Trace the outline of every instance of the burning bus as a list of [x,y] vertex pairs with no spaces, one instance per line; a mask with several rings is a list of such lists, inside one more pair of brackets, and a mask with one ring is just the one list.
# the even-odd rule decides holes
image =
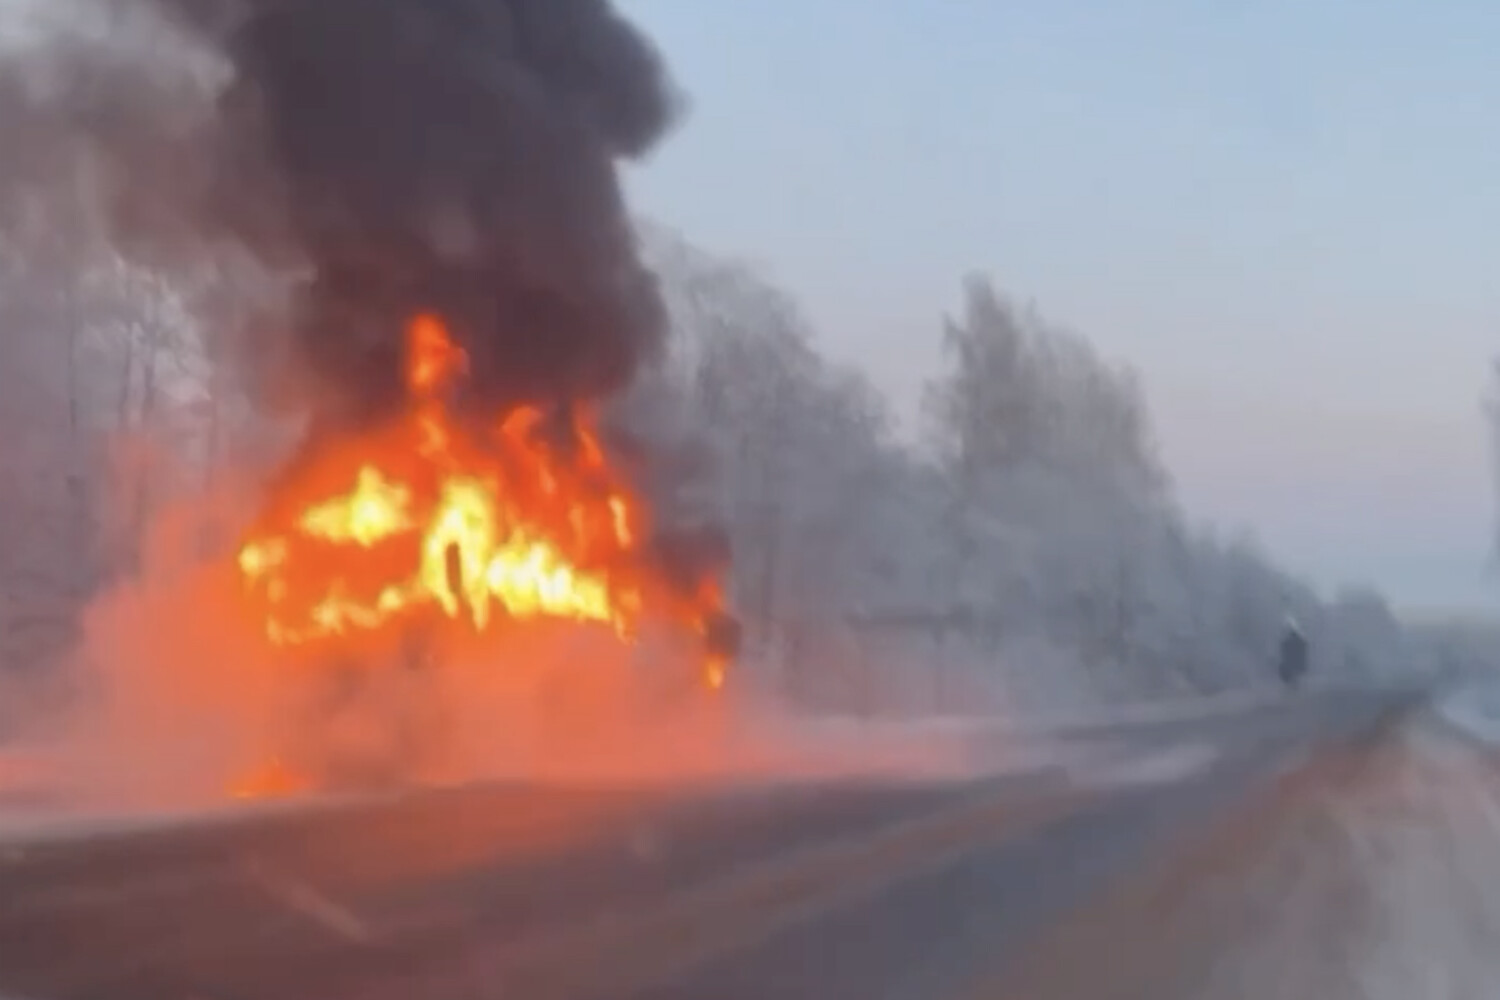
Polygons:
[[608,631],[622,644],[636,643],[644,628],[673,629],[696,644],[695,686],[710,691],[721,688],[738,636],[714,571],[688,577],[672,569],[671,535],[655,529],[643,504],[611,463],[586,410],[519,407],[487,418],[466,412],[460,401],[467,358],[435,315],[417,315],[408,326],[405,360],[406,402],[381,421],[342,431],[320,427],[271,487],[264,508],[237,552],[237,565],[249,603],[270,643],[301,670],[317,672],[305,725],[297,726],[296,768],[317,773],[321,784],[391,780],[414,769],[441,738],[441,724],[417,725],[425,708],[416,685],[388,719],[388,738],[362,759],[330,759],[330,747],[317,745],[318,715],[334,713],[392,671],[416,673],[446,669],[444,653],[495,631],[547,622]]
[[600,414],[665,345],[668,321],[654,277],[640,260],[616,165],[649,152],[674,122],[679,103],[654,46],[606,0],[135,0],[166,14],[222,56],[227,72],[212,130],[203,196],[188,215],[292,280],[286,314],[240,338],[246,389],[269,408],[295,396],[310,430],[267,494],[237,553],[236,570],[255,626],[308,693],[271,784],[345,781],[345,774],[410,772],[419,747],[437,742],[443,727],[416,704],[392,710],[383,752],[343,753],[319,736],[322,721],[393,679],[449,671],[457,649],[482,661],[486,642],[524,629],[557,627],[646,651],[652,634],[668,633],[695,647],[689,688],[708,693],[721,686],[738,637],[721,585],[727,550],[720,535],[654,523],[637,468],[627,467]]
[[[611,436],[602,412],[667,342],[666,308],[640,255],[615,166],[649,151],[674,122],[679,105],[657,50],[608,0],[132,0],[167,16],[219,56],[225,68],[201,178],[184,218],[195,234],[235,241],[293,287],[286,312],[236,341],[246,391],[270,409],[294,398],[310,431],[272,484],[237,553],[236,572],[255,625],[306,698],[288,725],[287,757],[267,769],[269,785],[341,783],[407,773],[444,731],[417,695],[392,699],[385,750],[344,754],[320,733],[343,706],[408,676],[443,675],[461,657],[483,664],[487,643],[536,627],[600,635],[647,658],[650,638],[664,634],[693,647],[684,686],[705,695],[721,685],[738,636],[721,587],[727,550],[719,534],[653,523],[640,472]],[[167,217],[140,216],[131,235],[147,239]]]

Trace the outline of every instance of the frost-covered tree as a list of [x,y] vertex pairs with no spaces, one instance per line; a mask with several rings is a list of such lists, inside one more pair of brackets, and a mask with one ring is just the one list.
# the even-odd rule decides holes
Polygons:
[[1139,388],[1129,371],[1104,364],[1085,341],[1008,302],[983,278],[968,281],[961,317],[944,324],[949,369],[929,386],[925,402],[932,442],[944,466],[951,497],[947,526],[954,555],[949,600],[978,608],[997,630],[1012,634],[1038,633],[1070,647],[1086,664],[1115,666],[1133,660],[1152,607],[1149,563],[1164,521],[1166,480],[1158,462]]
[[[792,301],[745,266],[718,261],[657,233],[651,248],[664,281],[674,323],[674,345],[665,367],[673,373],[693,427],[711,450],[718,509],[729,525],[736,554],[733,583],[736,601],[758,639],[769,641],[787,624],[817,613],[835,615],[852,602],[867,565],[873,531],[861,516],[890,466],[889,417],[882,397],[857,373],[830,366],[815,349],[806,323]],[[655,396],[664,393],[661,384],[651,383]]]
[[[1215,691],[1274,683],[1275,646],[1286,614],[1296,614],[1310,634],[1321,674],[1368,674],[1380,668],[1370,651],[1390,642],[1389,621],[1369,595],[1328,606],[1243,539],[1227,543],[1189,523],[1177,506],[1153,441],[1146,402],[1133,372],[1101,358],[1087,340],[1013,304],[982,278],[967,282],[961,311],[941,328],[949,364],[926,394],[927,438],[919,449],[897,443],[883,402],[862,377],[825,359],[795,303],[745,265],[715,258],[656,230],[647,239],[674,317],[672,357],[648,379],[653,399],[675,398],[678,421],[699,433],[711,457],[716,508],[729,524],[734,546],[733,590],[759,654],[802,679],[787,690],[811,698],[806,681],[859,660],[878,660],[906,704],[950,710],[987,704],[977,693],[992,681],[1005,698],[1049,702]],[[867,677],[820,687],[845,707],[869,696]]]

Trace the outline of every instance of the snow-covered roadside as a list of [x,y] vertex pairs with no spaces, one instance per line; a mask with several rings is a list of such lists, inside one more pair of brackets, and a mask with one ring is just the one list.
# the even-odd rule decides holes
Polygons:
[[1216,859],[1171,910],[1165,955],[1151,974],[1157,997],[1232,1000],[1487,1000],[1500,996],[1500,784],[1494,763],[1471,742],[1420,724],[1374,752],[1356,778],[1302,797],[1271,824],[1275,832],[1243,857]]
[[[680,768],[659,774],[646,756],[614,772],[591,758],[541,774],[494,775],[495,780],[546,780],[560,784],[606,785],[617,781],[652,784],[653,777],[690,788],[709,782],[724,791],[740,785],[752,792],[769,784],[804,781],[937,779],[1036,775],[1083,789],[1102,789],[1131,785],[1169,783],[1212,767],[1220,759],[1217,748],[1200,737],[1134,746],[1113,741],[1055,739],[1014,733],[990,721],[940,719],[921,722],[847,723],[825,720],[783,720],[780,728],[760,730],[741,741],[728,741],[697,770]],[[373,803],[423,792],[414,790],[364,794],[302,796],[283,800],[227,801],[192,808],[118,809],[80,797],[56,794],[34,805],[7,802],[0,792],[0,852],[31,842],[65,840],[227,824],[279,815]]]
[[1470,683],[1454,689],[1437,700],[1434,707],[1443,719],[1476,739],[1500,746],[1500,682],[1491,681],[1484,683]]
[[1155,1000],[1491,1000],[1500,995],[1500,753],[1455,727],[1444,702],[1433,712],[1415,711],[1372,744],[1326,749],[1284,772],[1281,778],[1201,840],[1191,840],[1073,917],[1037,947],[1000,994],[1064,1000],[1084,995],[1099,1000],[1151,997]]
[[54,805],[44,809],[0,809],[0,853],[19,845],[44,841],[50,843],[173,829],[198,828],[239,823],[250,819],[344,807],[352,803],[376,801],[379,795],[324,795],[275,800],[248,801],[228,800],[220,804],[187,809],[116,809],[77,804]]
[[1007,728],[1017,733],[1056,734],[1121,726],[1190,721],[1246,712],[1284,702],[1287,696],[1279,690],[1233,692],[1220,695],[1151,700],[1080,711],[1034,715],[1006,723]]
[[811,714],[787,716],[803,733],[825,733],[832,737],[853,738],[899,734],[922,735],[941,739],[1000,734],[1041,738],[1134,725],[1193,721],[1247,712],[1285,702],[1286,694],[1279,690],[1256,690],[1214,695],[1140,701],[1110,706],[1020,715],[990,713],[931,715],[909,718],[866,717],[855,714]]

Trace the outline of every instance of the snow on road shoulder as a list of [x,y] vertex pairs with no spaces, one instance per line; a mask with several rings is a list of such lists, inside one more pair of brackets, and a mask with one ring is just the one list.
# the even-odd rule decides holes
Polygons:
[[1481,684],[1469,684],[1450,691],[1436,701],[1435,710],[1448,722],[1476,739],[1500,745],[1500,683],[1490,682]]
[[204,806],[192,809],[124,810],[68,805],[37,809],[0,809],[0,850],[15,846],[45,841],[51,843],[151,832],[167,829],[196,828],[235,824],[251,819],[337,808],[353,802],[372,801],[375,796],[321,796],[283,800],[249,801],[227,801],[219,806]]
[[1243,712],[1276,704],[1285,700],[1285,694],[1279,690],[1232,692],[1221,695],[1151,700],[1082,712],[1031,717],[1023,724],[1027,728],[1055,730],[1190,720]]
[[1223,757],[1220,747],[1204,740],[1184,740],[1167,746],[1134,751],[1100,747],[1091,757],[1079,761],[1069,768],[1069,777],[1075,787],[1095,790],[1170,784],[1207,772]]
[[1418,727],[1377,750],[1355,780],[1287,805],[1288,815],[1276,817],[1275,834],[1248,859],[1221,859],[1226,872],[1208,871],[1174,910],[1165,932],[1170,945],[1155,974],[1155,996],[1233,1000],[1490,1000],[1500,994],[1500,803],[1495,767],[1469,743]]

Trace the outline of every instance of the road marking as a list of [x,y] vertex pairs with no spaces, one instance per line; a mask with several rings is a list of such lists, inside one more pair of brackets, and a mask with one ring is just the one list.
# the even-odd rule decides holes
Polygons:
[[1205,740],[1183,740],[1167,746],[1118,754],[1110,759],[1085,764],[1072,771],[1069,778],[1079,787],[1102,790],[1114,788],[1145,787],[1176,783],[1205,772],[1217,765],[1224,753],[1220,748]]
[[534,1000],[582,1000],[615,997],[666,983],[713,959],[756,944],[777,931],[963,855],[995,837],[1001,828],[1010,836],[1055,821],[1093,798],[1065,793],[1044,802],[1003,800],[977,793],[980,799],[871,833],[800,851],[792,857],[751,865],[730,876],[681,893],[646,910],[623,908],[569,928],[506,946],[484,964],[494,971],[487,981],[499,984],[504,993]]
[[251,882],[262,889],[272,898],[346,941],[358,944],[367,944],[374,938],[367,925],[349,909],[335,902],[306,883],[274,871],[255,859],[249,859],[240,868]]

